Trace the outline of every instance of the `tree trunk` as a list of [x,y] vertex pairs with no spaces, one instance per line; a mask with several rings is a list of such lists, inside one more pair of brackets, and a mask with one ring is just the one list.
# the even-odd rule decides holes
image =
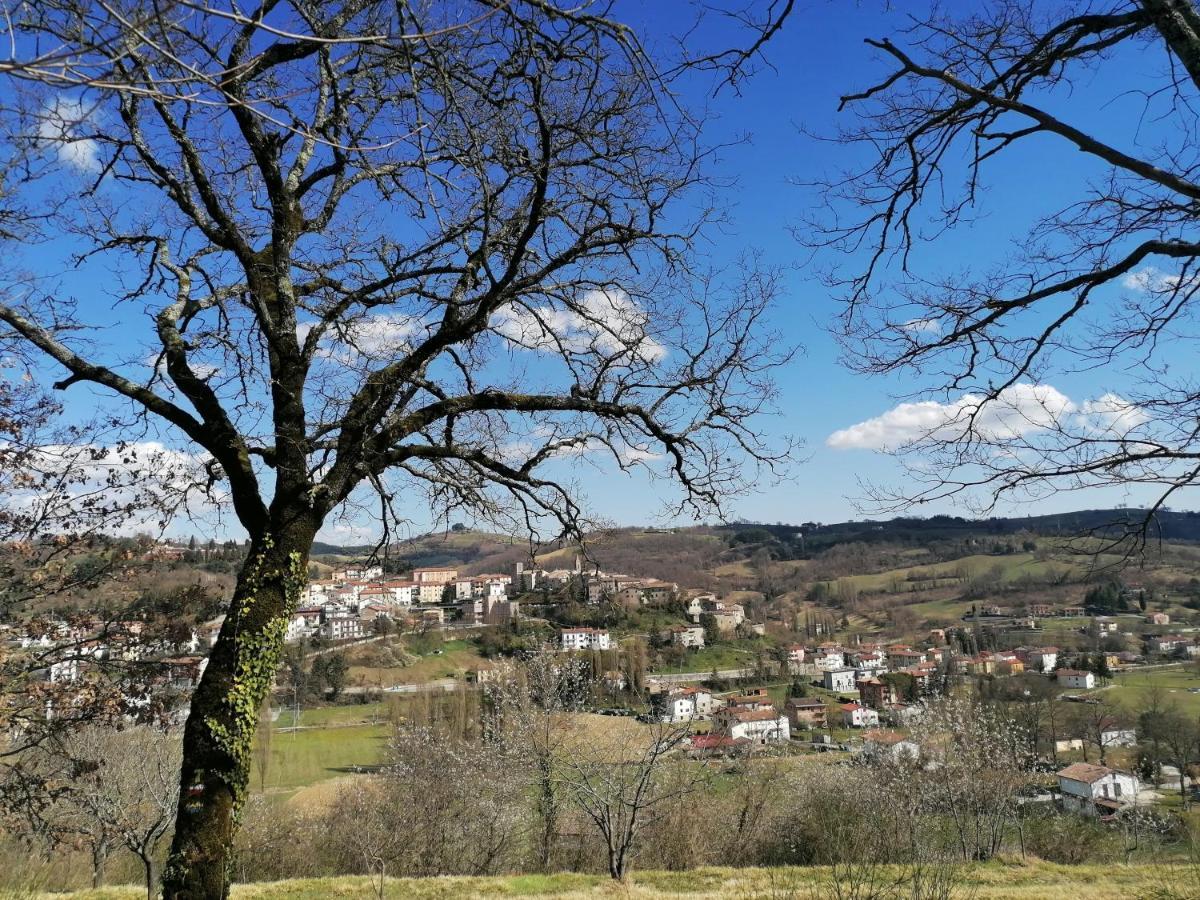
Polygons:
[[163,900],[221,900],[228,896],[233,835],[249,782],[252,746],[260,710],[273,682],[282,652],[286,628],[307,578],[307,562],[316,527],[307,511],[288,514],[273,510],[272,521],[286,523],[262,534],[252,535],[250,552],[239,576],[229,611],[192,702],[184,736],[180,799],[171,851],[163,875]]
[[147,900],[157,900],[158,896],[158,876],[157,865],[155,861],[153,853],[141,857],[145,872],[145,879],[147,896]]
[[92,861],[93,867],[92,886],[94,889],[103,886],[109,850],[107,842],[103,840],[98,840],[92,843]]

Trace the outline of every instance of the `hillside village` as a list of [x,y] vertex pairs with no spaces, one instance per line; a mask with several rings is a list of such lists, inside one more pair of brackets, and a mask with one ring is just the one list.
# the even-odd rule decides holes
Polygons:
[[[922,757],[922,723],[931,702],[968,693],[1002,699],[1015,707],[1052,703],[1062,708],[1054,723],[1040,722],[1029,738],[1032,756],[1046,776],[1039,799],[1069,813],[1114,822],[1123,811],[1193,800],[1200,749],[1174,759],[1154,717],[1125,686],[1175,672],[1184,677],[1168,699],[1200,709],[1200,616],[1185,607],[1147,609],[1147,589],[1105,580],[1080,587],[1084,602],[1048,602],[1031,589],[1005,603],[971,602],[962,616],[918,633],[861,628],[813,606],[783,628],[776,608],[750,592],[707,590],[665,580],[651,570],[634,575],[610,572],[576,554],[563,569],[513,562],[509,571],[468,574],[455,565],[422,565],[388,573],[380,563],[325,564],[308,580],[285,637],[317,675],[317,661],[344,660],[341,675],[328,693],[307,696],[308,705],[377,703],[385,698],[482,691],[504,674],[506,664],[542,653],[580,662],[589,686],[579,712],[636,720],[641,728],[672,727],[687,733],[677,752],[695,760],[747,754],[827,754],[864,761]],[[103,623],[78,616],[2,626],[10,651],[44,656],[41,694],[48,719],[72,705],[72,692],[92,689],[88,662],[146,663],[147,678],[122,681],[121,701],[130,722],[152,717],[179,723],[224,619],[206,619],[168,639],[141,621]],[[154,550],[155,565],[185,565],[169,545]],[[274,701],[284,708],[297,694],[281,674]],[[437,659],[466,659],[459,671],[437,669]],[[409,648],[389,667],[379,659],[389,649]],[[1146,747],[1159,748],[1148,769]]]

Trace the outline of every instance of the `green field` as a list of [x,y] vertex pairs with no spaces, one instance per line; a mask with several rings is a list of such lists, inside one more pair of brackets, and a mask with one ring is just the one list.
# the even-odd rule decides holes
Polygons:
[[[635,872],[622,884],[599,875],[567,873],[470,878],[386,879],[384,897],[441,899],[490,897],[621,898],[768,898],[772,900],[833,896],[833,873],[824,867],[751,869],[707,868],[675,872]],[[959,871],[958,894],[982,900],[1059,900],[1062,896],[1090,900],[1115,900],[1132,897],[1155,897],[1164,900],[1195,898],[1200,875],[1195,866],[1104,865],[1062,866],[1039,862],[1019,863],[980,863]],[[343,877],[233,886],[232,896],[240,900],[316,900],[329,897],[355,898],[377,896],[370,882],[364,877]],[[145,896],[144,888],[128,887],[81,891],[67,895],[78,900],[134,900]],[[63,894],[31,894],[31,900],[50,900]]]
[[754,665],[757,647],[753,650],[722,643],[688,652],[682,664],[671,668],[654,670],[665,674],[699,672],[709,672],[715,669],[719,670],[748,667]]
[[1160,689],[1163,702],[1168,705],[1176,704],[1191,715],[1200,715],[1200,693],[1192,693],[1190,689],[1200,688],[1200,669],[1194,663],[1118,674],[1113,680],[1111,685],[1097,692],[1101,697],[1119,703],[1134,714],[1143,709],[1152,690]]
[[268,792],[290,791],[351,772],[357,767],[366,767],[378,764],[382,760],[389,729],[385,724],[335,726],[273,732],[270,744],[270,756],[264,784],[260,776],[257,753],[252,768],[251,787]]
[[251,788],[268,793],[288,792],[352,772],[355,768],[373,766],[381,761],[390,729],[381,703],[358,705],[319,707],[301,710],[299,729],[292,729],[293,710],[282,710],[272,727],[265,781],[260,770],[261,755],[257,743],[253,757]]

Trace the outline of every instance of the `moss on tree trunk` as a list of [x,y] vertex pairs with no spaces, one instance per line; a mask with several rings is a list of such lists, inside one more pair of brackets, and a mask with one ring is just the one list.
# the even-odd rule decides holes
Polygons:
[[295,609],[307,576],[308,555],[315,530],[307,523],[254,537],[225,621],[193,698],[184,736],[180,800],[171,850],[163,874],[163,897],[175,900],[217,900],[228,896],[232,856],[232,840],[250,779],[252,746],[263,701],[270,691],[282,652],[288,622]]

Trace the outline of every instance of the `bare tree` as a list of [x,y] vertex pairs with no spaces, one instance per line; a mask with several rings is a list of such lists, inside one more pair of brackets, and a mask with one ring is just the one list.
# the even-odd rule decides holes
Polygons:
[[627,734],[610,732],[602,737],[593,736],[578,742],[561,756],[556,777],[570,801],[596,829],[604,844],[609,874],[614,879],[624,881],[644,830],[669,813],[671,804],[681,797],[698,791],[709,775],[704,765],[681,768],[678,754],[691,734],[690,722],[672,724],[658,723],[649,726],[645,733],[635,738]]
[[178,800],[179,736],[146,726],[119,731],[101,726],[70,731],[61,742],[44,744],[28,752],[38,758],[31,763],[42,773],[46,791],[42,798],[43,806],[31,813],[50,823],[77,822],[90,833],[93,856],[100,855],[94,880],[99,880],[107,854],[115,844],[130,850],[143,865],[148,900],[159,897],[159,852],[174,820]]
[[[1200,14],[1192,0],[1084,0],[1049,7],[1027,0],[994,0],[969,8],[943,4],[895,36],[868,40],[888,70],[875,84],[842,99],[857,120],[841,137],[866,151],[870,163],[825,185],[840,200],[838,220],[815,223],[813,243],[855,253],[852,272],[836,266],[830,278],[844,290],[843,330],[855,368],[874,373],[909,371],[934,379],[932,404],[913,408],[924,425],[883,447],[913,460],[911,481],[899,491],[875,488],[871,497],[886,508],[956,496],[988,510],[999,498],[1020,499],[1108,484],[1150,486],[1156,500],[1146,512],[1129,514],[1128,531],[1141,534],[1156,510],[1200,475],[1200,400],[1188,376],[1169,367],[1169,345],[1190,338],[1200,244],[1194,228],[1200,181],[1194,110],[1200,79]],[[969,227],[987,207],[984,193],[1001,158],[1018,164],[1024,153],[1036,153],[1037,166],[1078,180],[1078,194],[1064,207],[1047,209],[1033,192],[1023,199],[1030,226],[994,259],[982,248],[980,261],[949,272],[930,261],[940,239]],[[1102,373],[1125,382],[1101,385],[1095,397],[1070,399],[1047,380],[1063,371]],[[1084,109],[1110,109],[1113,102],[1140,104],[1142,108],[1106,115],[1106,128],[1094,128]],[[1148,64],[1147,81],[1131,81],[1131,58]]]
[[1175,704],[1170,704],[1153,716],[1142,715],[1142,726],[1147,738],[1152,742],[1161,759],[1169,760],[1179,770],[1181,803],[1186,810],[1190,804],[1188,771],[1193,763],[1200,759],[1200,716],[1193,716]]
[[552,870],[562,814],[566,800],[558,773],[561,758],[568,750],[571,726],[564,713],[580,709],[587,698],[591,686],[586,661],[570,656],[563,658],[551,652],[537,654],[503,672],[502,677],[487,686],[486,692],[495,722],[494,739],[510,749],[516,759],[521,760],[531,782],[538,822],[536,841],[538,867],[544,871]]
[[[77,96],[34,66],[12,71],[21,91],[3,119],[14,145],[54,156],[83,175],[82,190],[47,213],[46,234],[69,235],[83,259],[104,255],[121,275],[106,293],[117,300],[149,359],[89,338],[87,310],[38,281],[8,293],[0,307],[7,333],[65,372],[55,387],[100,389],[189,443],[250,537],[249,554],[187,722],[180,808],[163,886],[167,897],[224,897],[233,831],[246,791],[256,717],[279,660],[284,627],[299,595],[314,534],[333,516],[378,508],[387,541],[399,497],[445,516],[460,512],[526,530],[580,535],[587,525],[577,490],[548,465],[566,456],[601,453],[617,467],[671,480],[680,488],[674,511],[705,515],[748,484],[745,462],[772,464],[784,457],[763,445],[753,419],[771,400],[770,370],[789,353],[758,326],[778,283],[755,264],[715,275],[695,250],[715,211],[708,203],[700,120],[682,108],[631,30],[598,8],[561,6],[544,0],[459,4],[268,1],[249,14],[186,3],[144,21],[114,6],[62,0],[13,19],[22,46],[64,46],[86,89]],[[699,214],[674,214],[682,197],[698,199]]]
[[1018,791],[1028,783],[1029,750],[1027,736],[1003,711],[965,698],[951,697],[932,705],[912,733],[920,748],[920,769],[903,763],[896,770],[921,781],[913,795],[920,798],[922,812],[943,817],[962,862],[994,858],[1018,823]]

